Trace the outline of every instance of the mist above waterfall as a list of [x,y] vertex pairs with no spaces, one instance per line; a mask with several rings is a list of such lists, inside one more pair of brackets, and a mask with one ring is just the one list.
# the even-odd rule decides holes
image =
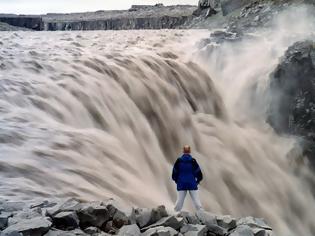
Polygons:
[[[0,152],[0,193],[4,198],[19,199],[76,197],[86,200],[102,200],[110,197],[142,207],[164,204],[171,209],[175,201],[176,189],[170,177],[172,165],[179,155],[184,144],[191,144],[193,155],[201,165],[205,179],[201,185],[201,198],[205,208],[213,213],[265,217],[279,235],[314,235],[314,198],[309,187],[302,178],[294,174],[294,166],[287,157],[296,143],[294,139],[277,135],[266,123],[266,90],[270,75],[288,46],[296,41],[312,37],[314,19],[306,8],[294,8],[280,15],[270,29],[258,31],[238,42],[210,46],[211,54],[200,53],[196,45],[199,40],[208,36],[210,32],[201,30],[93,32],[35,32],[2,33],[0,37],[2,48],[0,52]],[[305,166],[304,173],[312,177]]]

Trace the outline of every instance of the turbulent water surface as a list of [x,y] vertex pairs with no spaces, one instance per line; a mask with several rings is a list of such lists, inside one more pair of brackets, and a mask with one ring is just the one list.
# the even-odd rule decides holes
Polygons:
[[[248,216],[265,217],[280,235],[312,235],[315,226],[314,211],[314,199],[308,186],[293,173],[294,165],[287,158],[294,144],[294,140],[277,136],[266,123],[262,100],[256,107],[248,106],[250,97],[247,92],[252,83],[257,83],[263,91],[269,74],[288,45],[297,39],[306,37],[305,32],[299,32],[300,27],[290,27],[297,35],[287,32],[283,34],[276,30],[261,33],[263,37],[238,43],[238,52],[228,47],[215,47],[210,56],[206,53],[199,53],[195,43],[209,35],[208,31],[62,32],[35,32],[0,33],[0,45],[0,193],[4,198],[17,199],[77,197],[87,200],[101,200],[110,197],[143,207],[151,207],[158,204],[165,204],[169,209],[173,206],[176,196],[175,186],[170,179],[172,165],[180,153],[182,145],[190,144],[203,170],[205,178],[201,185],[201,199],[206,209],[219,214],[231,214],[235,216]],[[278,32],[277,38],[270,32]]]

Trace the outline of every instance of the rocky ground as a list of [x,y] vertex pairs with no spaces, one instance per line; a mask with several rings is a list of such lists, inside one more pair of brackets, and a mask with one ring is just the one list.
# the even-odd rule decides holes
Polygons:
[[92,202],[84,203],[74,199],[69,199],[64,201],[54,202],[45,201],[36,203],[11,202],[7,201],[1,202],[0,207],[0,222],[1,236],[64,236],[87,235],[99,236],[104,235],[117,235],[136,236],[140,235],[151,236],[173,236],[177,235],[194,236],[222,236],[226,235],[235,236],[267,236],[272,235],[272,230],[263,219],[248,217],[237,219],[230,216],[220,216],[204,211],[200,211],[195,214],[184,212],[173,215],[168,213],[163,205],[150,209],[123,207],[114,200],[109,200],[105,202]]

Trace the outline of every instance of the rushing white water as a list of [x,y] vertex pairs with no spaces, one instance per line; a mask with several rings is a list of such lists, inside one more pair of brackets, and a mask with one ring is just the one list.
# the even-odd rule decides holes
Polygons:
[[173,163],[179,155],[184,144],[191,144],[194,155],[201,165],[205,178],[201,185],[201,199],[206,209],[218,214],[231,214],[235,216],[251,215],[266,218],[279,235],[313,235],[315,231],[314,200],[308,185],[293,173],[293,165],[287,158],[294,144],[294,140],[276,135],[265,122],[264,104],[258,96],[260,103],[255,107],[247,101],[250,84],[257,83],[263,88],[272,70],[287,47],[296,40],[307,38],[311,28],[290,27],[290,38],[287,31],[282,34],[276,27],[260,33],[260,38],[243,41],[233,46],[227,45],[216,48],[210,58],[199,57],[195,42],[209,35],[206,31],[43,32],[0,33],[0,70],[0,193],[4,198],[17,199],[76,197],[88,200],[100,200],[110,197],[140,206],[149,207],[159,204],[172,208],[176,197],[175,187],[170,177]]

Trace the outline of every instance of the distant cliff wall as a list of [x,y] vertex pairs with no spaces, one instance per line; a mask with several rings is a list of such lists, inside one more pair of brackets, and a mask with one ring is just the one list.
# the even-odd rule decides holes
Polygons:
[[83,21],[85,20],[80,21],[66,22],[67,21],[55,22],[44,22],[44,30],[50,31],[54,31],[58,30],[62,31],[67,30],[120,30],[143,29],[171,29],[178,28],[183,25],[187,22],[192,19],[192,16],[164,16],[160,17],[154,17],[132,18],[122,18],[106,19]]
[[44,26],[44,25],[43,21],[41,17],[17,16],[0,16],[0,22],[6,23],[13,26],[21,27],[30,29],[35,30],[39,30],[37,31],[43,30]]

